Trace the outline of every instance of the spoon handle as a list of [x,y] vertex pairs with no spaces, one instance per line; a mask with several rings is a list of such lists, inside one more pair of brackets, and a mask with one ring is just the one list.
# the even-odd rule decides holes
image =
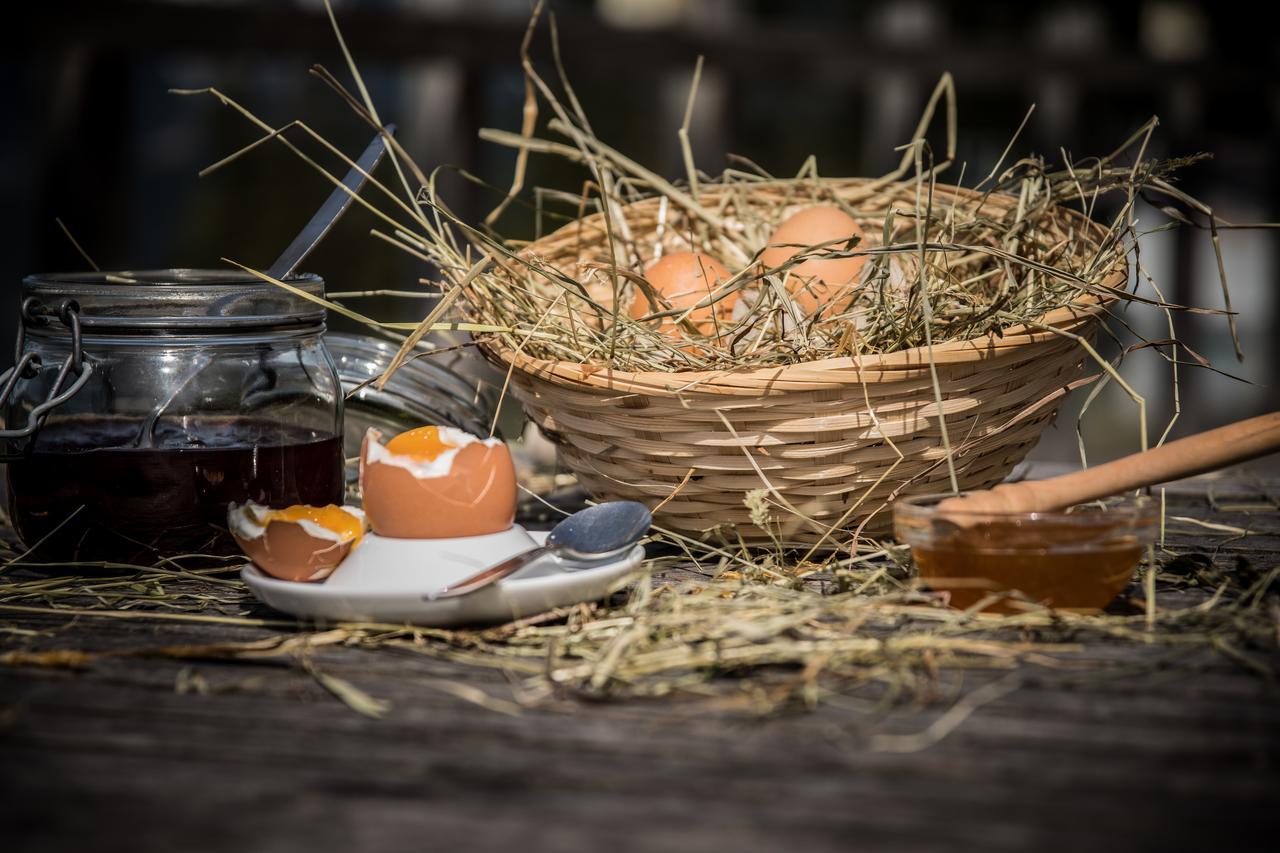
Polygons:
[[1187,477],[1235,464],[1280,450],[1280,411],[1230,424],[1094,467],[1045,480],[1002,484],[988,491],[945,500],[937,506],[940,513],[992,512],[996,513],[1050,511],[1140,488]]
[[348,208],[384,155],[386,148],[386,138],[394,134],[396,127],[393,123],[382,128],[345,176],[341,185],[336,186],[326,200],[303,229],[269,269],[268,275],[278,280],[289,277],[323,238]]
[[494,583],[517,572],[547,554],[550,550],[545,546],[540,546],[516,555],[472,575],[426,595],[427,600],[436,600],[461,596],[480,588]]

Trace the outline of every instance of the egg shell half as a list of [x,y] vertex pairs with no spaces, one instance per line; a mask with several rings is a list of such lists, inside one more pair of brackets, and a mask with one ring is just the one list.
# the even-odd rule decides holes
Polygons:
[[[801,210],[784,221],[769,238],[769,246],[761,253],[760,260],[767,270],[779,267],[798,254],[809,254],[807,247],[855,237],[862,239],[865,233],[854,219],[836,207],[816,206]],[[807,315],[816,315],[836,307],[850,296],[865,264],[865,256],[845,258],[809,258],[788,269],[787,288],[796,304]],[[843,243],[832,243],[821,249],[836,251],[843,249]]]
[[[679,252],[664,256],[650,265],[645,274],[645,280],[675,309],[681,311],[691,308],[706,299],[732,276],[718,259],[703,253]],[[721,329],[732,326],[732,310],[739,297],[737,292],[725,295],[714,304],[691,311],[687,317],[702,335],[713,336],[717,335],[717,323]],[[635,320],[667,309],[660,305],[651,305],[645,294],[637,288],[630,306],[630,314]],[[676,333],[677,327],[674,316],[662,318],[658,328],[661,333],[669,335]]]
[[517,498],[516,478],[512,459],[505,443],[476,441],[454,450],[447,470],[436,476],[422,476],[413,470],[414,465],[394,465],[388,458],[400,458],[383,449],[371,458],[370,445],[377,442],[381,434],[371,429],[366,435],[362,449],[360,480],[366,516],[374,533],[386,537],[434,539],[484,535],[508,530],[514,521]]
[[248,558],[266,573],[276,578],[291,581],[311,582],[323,580],[331,574],[351,550],[354,541],[339,542],[310,534],[299,523],[286,521],[270,521],[259,536],[247,537],[232,529],[232,536]]

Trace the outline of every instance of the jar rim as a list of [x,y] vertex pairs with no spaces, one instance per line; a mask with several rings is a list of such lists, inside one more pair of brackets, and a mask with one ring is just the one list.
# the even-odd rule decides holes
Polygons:
[[145,270],[61,272],[28,275],[23,280],[22,299],[33,298],[48,306],[67,298],[75,301],[83,328],[102,332],[142,330],[165,331],[189,329],[208,331],[283,326],[314,325],[325,321],[325,307],[315,300],[324,297],[324,280],[309,272],[292,275],[283,281],[294,289],[281,288],[250,273],[233,270],[175,268]]

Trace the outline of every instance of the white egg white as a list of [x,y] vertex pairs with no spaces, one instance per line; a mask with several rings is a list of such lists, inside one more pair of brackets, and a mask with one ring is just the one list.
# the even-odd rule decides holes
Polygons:
[[378,439],[377,430],[370,429],[366,447],[365,464],[378,463],[403,468],[419,479],[432,479],[445,476],[451,472],[454,459],[462,448],[475,443],[481,443],[489,447],[495,447],[503,444],[502,440],[497,438],[481,439],[463,430],[451,427],[441,426],[438,430],[442,443],[452,446],[431,460],[424,460],[413,456],[398,454],[389,450]]
[[[258,518],[267,516],[271,509],[250,501],[243,505],[231,504],[228,509],[228,525],[232,533],[246,540],[258,539],[265,534],[267,525],[258,523]],[[307,519],[300,519],[289,522],[300,525],[305,532],[312,537],[340,544],[350,541],[354,537],[346,536]],[[343,506],[343,510],[363,520],[365,516],[363,510],[355,507]]]

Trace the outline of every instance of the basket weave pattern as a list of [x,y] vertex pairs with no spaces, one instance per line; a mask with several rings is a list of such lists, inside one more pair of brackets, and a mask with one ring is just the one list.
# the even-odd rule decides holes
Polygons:
[[[950,480],[927,351],[921,347],[880,355],[835,358],[776,367],[698,372],[621,372],[598,365],[540,359],[489,344],[489,354],[511,370],[511,390],[535,422],[558,446],[562,461],[596,499],[635,499],[655,506],[657,525],[697,539],[718,532],[732,541],[837,547],[848,540],[847,529],[878,536],[890,529],[888,502],[895,496],[947,491]],[[997,484],[1029,452],[1079,374],[1086,354],[1076,341],[1038,327],[1013,327],[996,336],[935,344],[932,348],[958,483],[967,490]],[[578,223],[532,245],[540,256],[566,272],[600,247],[590,239],[601,231]],[[1091,340],[1104,307],[1102,299],[1083,297],[1037,321]],[[764,488],[773,507],[769,531],[757,527],[744,500],[746,493]],[[632,230],[640,234],[653,218],[651,209],[627,213]],[[1124,287],[1128,271],[1118,267],[1107,279],[1108,286]]]

